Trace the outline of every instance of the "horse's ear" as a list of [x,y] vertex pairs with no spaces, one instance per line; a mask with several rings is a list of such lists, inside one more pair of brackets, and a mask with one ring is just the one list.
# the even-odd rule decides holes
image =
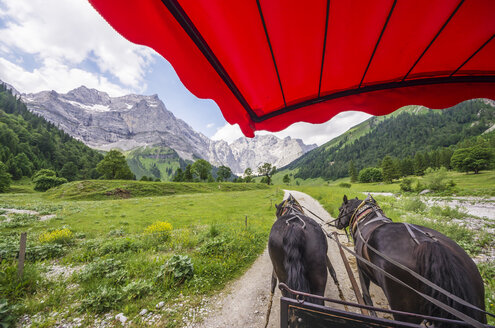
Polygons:
[[348,200],[347,195],[344,195],[343,200],[344,204],[347,204]]
[[278,208],[279,210],[280,205],[276,204],[274,204],[277,210]]

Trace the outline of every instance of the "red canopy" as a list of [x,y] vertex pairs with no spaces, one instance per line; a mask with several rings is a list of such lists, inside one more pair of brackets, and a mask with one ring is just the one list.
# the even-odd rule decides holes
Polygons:
[[342,111],[353,110],[363,111],[375,115],[385,115],[407,104],[423,105],[432,108],[445,108],[467,99],[476,98],[495,98],[495,0],[314,0],[310,1],[278,0],[90,0],[95,9],[120,33],[130,41],[152,47],[172,64],[184,85],[197,97],[213,99],[219,106],[226,120],[231,124],[238,123],[246,136],[253,136],[255,130],[280,131],[295,122],[323,123]]

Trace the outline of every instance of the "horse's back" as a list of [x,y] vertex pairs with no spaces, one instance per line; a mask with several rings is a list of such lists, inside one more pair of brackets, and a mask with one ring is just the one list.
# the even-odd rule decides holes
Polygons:
[[[437,231],[426,227],[414,225],[412,237],[403,223],[390,223],[378,227],[369,238],[369,244],[379,251],[436,284],[454,294],[479,307],[484,308],[484,287],[483,282],[475,263],[464,250],[451,239]],[[419,309],[412,309],[407,307],[416,307],[421,304],[421,312],[429,315],[446,317],[450,316],[413,293],[387,278],[383,274],[375,272],[374,276],[378,278],[378,283],[384,290],[391,306],[396,309],[415,313]],[[414,288],[451,305],[465,312],[469,311],[436,292],[380,256],[370,251],[370,257],[373,262]],[[474,312],[470,315],[482,321],[487,319],[479,313]],[[405,297],[407,293],[411,293],[411,297]],[[419,243],[414,242],[413,235]]]

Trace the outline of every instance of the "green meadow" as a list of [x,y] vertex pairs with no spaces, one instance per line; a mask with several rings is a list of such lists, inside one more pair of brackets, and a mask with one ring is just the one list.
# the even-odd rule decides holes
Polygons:
[[[85,326],[96,325],[104,320],[104,314],[112,312],[112,318],[121,311],[136,326],[148,326],[150,322],[138,313],[143,309],[153,310],[162,301],[167,311],[155,319],[154,324],[169,327],[179,327],[187,324],[193,309],[202,304],[208,296],[224,287],[226,283],[242,274],[264,250],[270,229],[274,219],[274,203],[281,201],[283,194],[278,188],[255,184],[235,184],[225,183],[203,184],[104,181],[88,182],[83,181],[65,185],[45,193],[10,193],[0,195],[0,208],[30,210],[36,212],[12,214],[7,210],[0,210],[0,299],[6,299],[0,308],[0,321],[12,320],[19,315],[29,314],[34,326],[47,327],[77,319]],[[27,232],[28,238],[24,276],[22,280],[17,279],[17,255],[20,232]],[[117,188],[130,190],[130,194],[107,193]],[[28,187],[24,184],[13,189],[25,191]],[[3,309],[12,315],[9,319],[2,316]],[[51,219],[40,221],[44,215],[55,215]]]
[[[224,288],[226,284],[244,273],[265,248],[275,214],[274,204],[282,200],[284,189],[295,189],[306,193],[317,199],[332,216],[337,217],[343,196],[365,198],[364,192],[379,193],[374,196],[387,215],[395,221],[408,222],[427,226],[440,231],[455,240],[473,257],[494,246],[493,236],[484,231],[483,227],[493,227],[493,223],[476,217],[482,226],[476,230],[454,223],[467,217],[461,209],[428,205],[414,193],[400,193],[400,180],[393,183],[350,183],[348,178],[335,181],[306,180],[297,185],[293,179],[289,185],[281,184],[281,177],[275,175],[273,187],[257,183],[176,183],[93,180],[67,183],[43,193],[35,192],[30,180],[21,180],[12,185],[10,193],[0,194],[0,262],[0,324],[18,322],[20,316],[28,315],[34,327],[51,327],[76,320],[81,326],[120,325],[114,318],[122,312],[135,327],[158,325],[166,327],[183,327],[204,315],[195,311],[203,308],[207,299]],[[448,195],[494,195],[495,171],[484,171],[477,175],[448,172],[448,178],[456,183]],[[478,266],[485,280],[487,309],[495,312],[495,263],[485,262]],[[23,280],[17,278],[17,256],[20,232],[27,232],[27,251]],[[12,209],[33,211],[13,214]],[[153,315],[139,315],[145,308]],[[378,194],[391,192],[394,196]],[[421,181],[426,178],[414,177]]]

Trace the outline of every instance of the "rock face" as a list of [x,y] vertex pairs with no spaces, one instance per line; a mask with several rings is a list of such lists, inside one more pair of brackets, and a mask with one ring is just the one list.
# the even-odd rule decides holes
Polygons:
[[195,131],[185,122],[177,118],[168,110],[157,95],[147,96],[133,94],[120,97],[110,97],[107,93],[82,86],[65,94],[60,94],[54,91],[45,91],[34,94],[23,94],[22,98],[29,110],[53,123],[72,136],[82,141],[90,147],[102,150],[117,148],[125,151],[144,146],[163,145],[172,148],[184,159],[203,158],[215,165],[227,165],[236,173],[242,173],[248,166],[255,170],[261,163],[268,162],[279,167],[286,165],[308,151],[316,147],[316,145],[307,146],[301,140],[288,137],[282,140],[271,135],[259,136],[252,139],[240,138],[230,145],[224,141],[214,141]]

